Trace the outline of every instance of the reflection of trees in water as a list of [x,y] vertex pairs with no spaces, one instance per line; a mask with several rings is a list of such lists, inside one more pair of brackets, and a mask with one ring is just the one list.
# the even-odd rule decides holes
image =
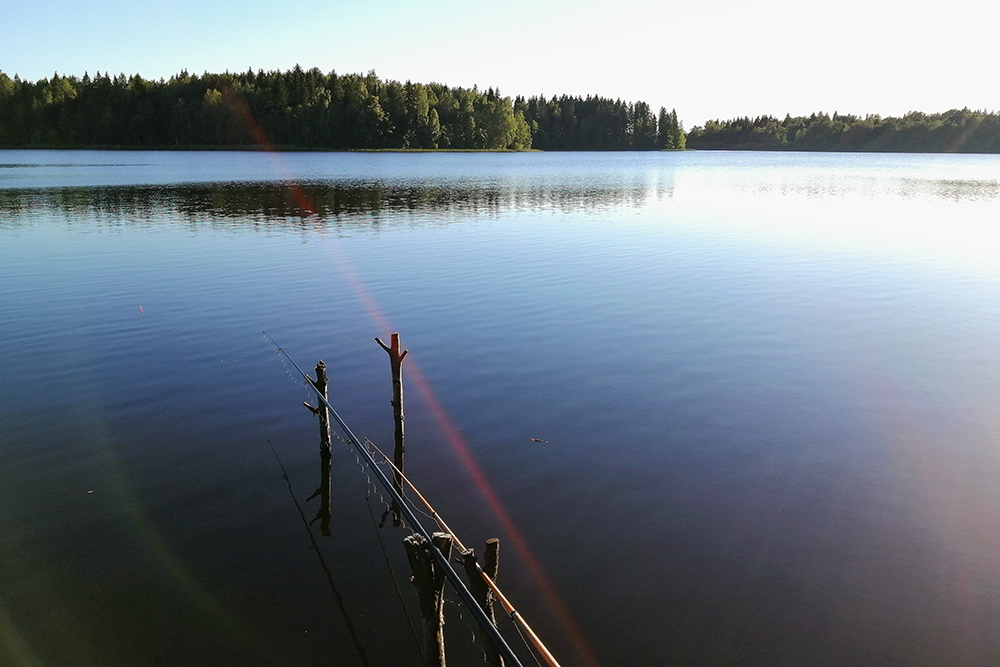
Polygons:
[[925,183],[916,179],[902,179],[900,192],[911,196],[923,194],[925,190],[929,189],[936,198],[954,201],[987,200],[1000,198],[1000,182],[994,180],[986,181],[954,180],[943,180],[933,181]]
[[767,180],[757,181],[750,179],[743,182],[728,182],[725,187],[736,191],[764,195],[780,194],[784,196],[803,197],[818,199],[832,199],[857,195],[889,195],[905,198],[920,197],[953,201],[982,201],[1000,198],[1000,182],[993,180],[933,180],[914,178],[902,178],[886,179],[873,176],[836,176],[826,180],[814,179],[776,183]]
[[527,185],[498,182],[438,184],[365,182],[353,183],[279,183],[275,182],[200,184],[161,186],[115,186],[19,190],[0,190],[0,210],[8,217],[26,217],[43,211],[86,214],[110,223],[151,222],[165,216],[167,220],[196,222],[213,221],[251,225],[280,221],[322,226],[326,220],[353,221],[366,225],[379,215],[416,215],[432,220],[431,215],[446,223],[451,218],[468,214],[493,216],[509,211],[560,211],[593,210],[642,205],[654,191],[644,180],[624,180],[595,186],[591,183],[539,182]]

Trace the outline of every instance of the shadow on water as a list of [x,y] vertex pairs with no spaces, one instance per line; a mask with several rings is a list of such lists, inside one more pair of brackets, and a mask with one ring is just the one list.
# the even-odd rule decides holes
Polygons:
[[[282,476],[309,537],[312,549],[315,553],[327,580],[361,663],[366,667],[370,664],[364,647],[361,643],[357,631],[351,618],[346,609],[343,598],[337,586],[332,573],[323,556],[311,527],[311,522],[307,520],[304,512],[295,495],[290,479],[284,466],[273,445],[269,439],[268,444],[282,472]],[[330,505],[329,484],[326,484],[326,493],[322,500],[322,506],[320,513],[325,507],[326,513],[324,535],[329,535],[329,521]],[[330,471],[330,457],[326,455],[323,465],[324,479],[329,479]]]

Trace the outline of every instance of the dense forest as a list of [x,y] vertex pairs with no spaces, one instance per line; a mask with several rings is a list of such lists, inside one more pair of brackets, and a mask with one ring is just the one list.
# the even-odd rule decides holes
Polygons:
[[54,76],[31,83],[0,72],[0,147],[205,147],[270,146],[343,150],[374,149],[594,150],[646,150],[684,147],[685,135],[675,112],[661,108],[656,115],[645,102],[626,103],[597,97],[503,98],[497,89],[453,88],[440,84],[402,83],[378,78],[375,73],[341,75],[296,67],[291,70],[194,75],[184,71],[167,80],[151,81],[137,75]]
[[815,113],[807,117],[792,117],[788,115],[782,120],[769,116],[708,122],[703,126],[694,127],[687,136],[687,147],[696,149],[836,151],[1000,153],[1000,114],[965,109],[935,114],[912,112],[900,118],[869,115],[863,118],[851,115]]
[[483,90],[380,79],[375,73],[341,75],[296,67],[291,70],[194,75],[184,71],[167,80],[151,81],[137,75],[54,76],[32,82],[0,72],[0,147],[268,147],[345,150],[374,149],[593,150],[721,149],[756,150],[941,152],[1000,153],[1000,114],[964,109],[935,114],[912,112],[900,118],[817,113],[780,120],[771,116],[710,121],[685,133],[676,113],[661,107],[657,113],[644,101],[626,102],[596,96],[504,97],[494,88]]
[[641,101],[630,103],[590,96],[586,98],[563,96],[546,101],[544,97],[517,98],[514,103],[514,111],[522,113],[531,126],[533,147],[542,150],[645,150],[685,148],[686,140],[682,125],[675,111],[668,112],[663,106],[655,116],[647,103]]

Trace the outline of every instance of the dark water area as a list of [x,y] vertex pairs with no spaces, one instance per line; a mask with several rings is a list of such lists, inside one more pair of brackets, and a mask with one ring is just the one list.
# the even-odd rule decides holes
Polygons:
[[[302,405],[310,391],[260,333],[266,330],[303,368],[327,361],[334,405],[356,433],[390,449],[393,431],[388,359],[372,338],[399,331],[409,354],[404,364],[408,474],[468,546],[501,537],[500,586],[564,665],[987,665],[1000,663],[1000,164],[994,156],[695,153],[601,154],[318,154],[0,151],[0,665],[419,665],[417,604],[402,543],[408,529],[376,526],[386,506],[350,447],[334,442],[331,536],[312,526],[319,552],[314,551],[275,454],[307,519],[315,517],[320,470],[316,420]],[[451,664],[482,664],[482,635],[454,593],[449,596],[446,631]],[[500,628],[526,665],[535,663],[506,618]]]

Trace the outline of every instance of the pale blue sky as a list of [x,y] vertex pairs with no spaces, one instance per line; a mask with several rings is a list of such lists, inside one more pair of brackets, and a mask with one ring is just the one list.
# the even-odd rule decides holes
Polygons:
[[185,68],[192,72],[302,67],[342,73],[376,71],[381,78],[500,88],[504,95],[594,94],[676,108],[687,129],[710,118],[826,112],[897,115],[913,110],[935,112],[963,106],[1000,111],[1000,88],[996,84],[991,15],[966,0],[936,6],[880,0],[826,4],[773,0],[723,0],[702,4],[669,0],[511,0],[503,2],[459,2],[455,0],[305,1],[284,3],[172,0],[149,3],[81,0],[0,0],[0,70],[32,80],[52,75],[104,71],[165,78]]

